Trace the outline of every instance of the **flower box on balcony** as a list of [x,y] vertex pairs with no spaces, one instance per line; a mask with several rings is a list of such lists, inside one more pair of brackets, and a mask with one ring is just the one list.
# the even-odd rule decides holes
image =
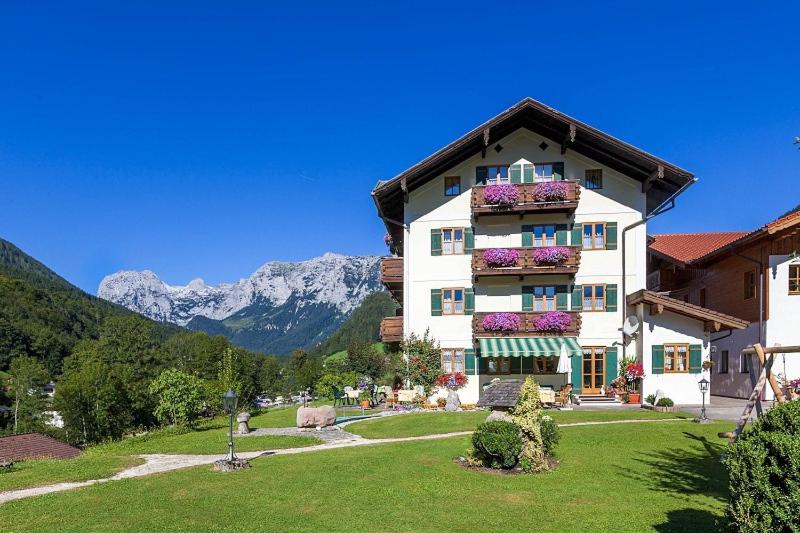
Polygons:
[[513,332],[518,330],[521,322],[520,316],[515,313],[500,312],[487,315],[482,319],[482,326],[485,331],[502,332]]
[[487,267],[492,268],[504,268],[517,266],[520,256],[519,250],[514,249],[497,248],[487,250],[482,254]]
[[571,316],[567,313],[562,311],[549,311],[542,314],[534,319],[533,324],[536,331],[544,333],[564,333],[570,326],[572,322]]
[[501,206],[511,206],[519,202],[520,192],[517,186],[512,184],[487,185],[484,191],[484,198],[487,204]]
[[570,257],[571,253],[570,248],[563,246],[549,246],[547,247],[537,248],[532,253],[532,260],[538,265],[559,265],[565,263]]

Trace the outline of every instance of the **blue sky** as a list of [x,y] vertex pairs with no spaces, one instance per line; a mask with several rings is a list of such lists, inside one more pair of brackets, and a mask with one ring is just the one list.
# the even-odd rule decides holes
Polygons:
[[389,178],[527,95],[694,172],[701,180],[680,199],[677,208],[650,225],[653,232],[753,229],[800,203],[797,184],[800,152],[791,142],[800,132],[800,75],[796,36],[800,10],[796,3],[613,2],[395,3],[380,6],[350,3],[191,2],[5,3],[0,8],[0,234],[91,293],[105,274],[122,269],[152,269],[169,283],[185,283],[198,276],[213,284],[246,276],[267,260],[299,260],[330,251],[351,254],[383,254],[382,233],[369,193],[376,180]]

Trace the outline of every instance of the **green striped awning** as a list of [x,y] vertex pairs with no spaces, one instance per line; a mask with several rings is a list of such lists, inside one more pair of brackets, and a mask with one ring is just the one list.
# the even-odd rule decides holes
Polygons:
[[575,337],[541,337],[507,338],[479,338],[480,357],[526,357],[530,356],[541,357],[558,357],[561,353],[561,348],[564,344],[568,355],[579,355],[583,352]]

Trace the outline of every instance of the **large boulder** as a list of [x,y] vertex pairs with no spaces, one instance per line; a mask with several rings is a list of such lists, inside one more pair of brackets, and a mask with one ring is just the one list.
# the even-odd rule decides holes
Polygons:
[[322,406],[320,407],[302,407],[297,410],[296,422],[298,428],[319,428],[331,426],[335,423],[336,415],[335,409],[331,406]]
[[448,394],[445,407],[445,411],[451,412],[458,411],[461,405],[459,397],[457,391],[449,390]]

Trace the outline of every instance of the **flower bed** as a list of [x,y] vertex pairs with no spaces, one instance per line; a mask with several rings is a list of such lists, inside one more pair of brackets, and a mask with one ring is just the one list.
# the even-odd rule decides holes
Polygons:
[[507,184],[487,185],[484,190],[484,198],[487,204],[496,205],[508,206],[516,204],[519,198],[519,190],[515,185]]
[[568,184],[563,182],[546,182],[542,183],[536,184],[533,195],[534,201],[541,202],[549,202],[562,201],[566,200],[568,189]]
[[532,256],[533,260],[538,264],[552,265],[561,264],[567,261],[570,256],[570,249],[562,246],[553,246],[551,247],[547,247],[537,248],[533,251]]
[[482,325],[483,329],[487,331],[517,331],[521,321],[520,316],[514,313],[500,312],[487,315],[483,318]]
[[443,373],[435,380],[435,384],[438,388],[456,391],[467,385],[467,378],[463,373],[457,372],[452,373]]
[[568,313],[560,311],[550,311],[542,314],[533,320],[533,325],[536,330],[540,332],[564,333],[571,324],[572,320],[570,315]]
[[502,267],[511,267],[516,266],[520,256],[519,251],[514,249],[495,248],[487,250],[483,253],[483,258],[487,266],[495,268]]

